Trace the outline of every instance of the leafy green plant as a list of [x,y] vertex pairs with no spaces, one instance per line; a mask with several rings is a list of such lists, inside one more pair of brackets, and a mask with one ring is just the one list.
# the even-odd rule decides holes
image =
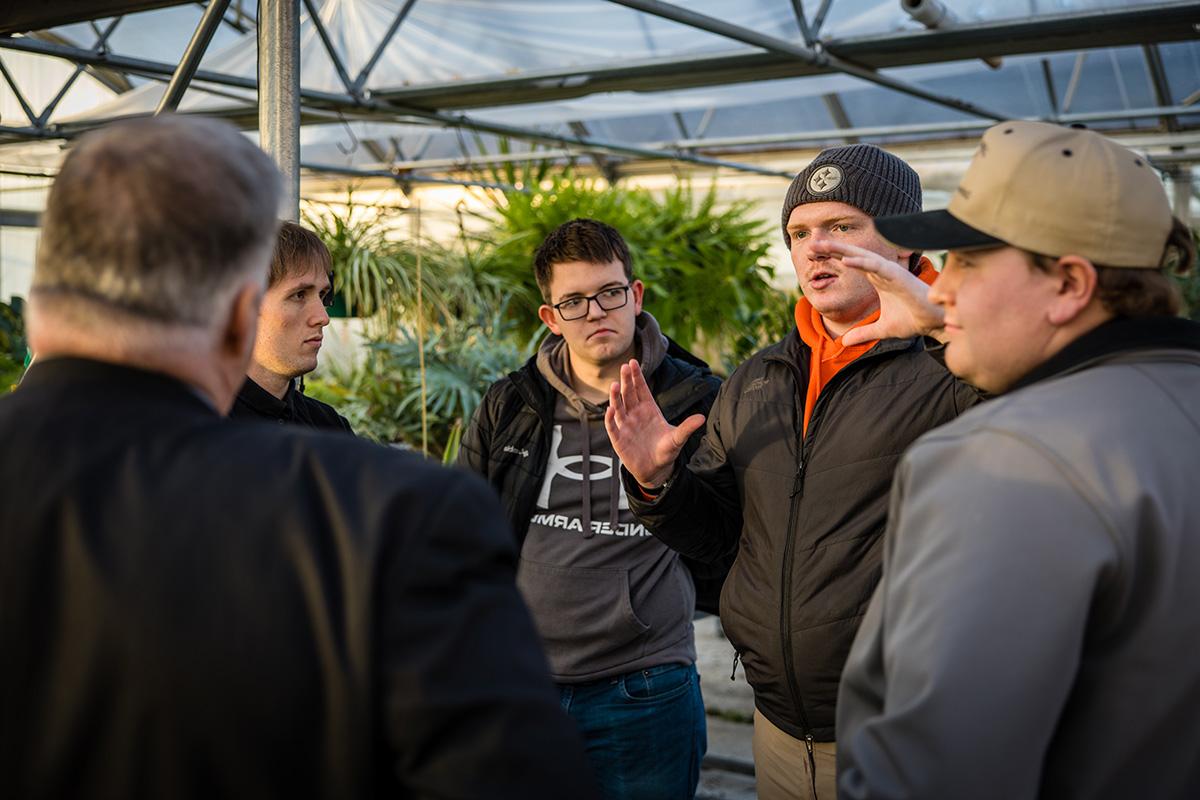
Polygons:
[[13,297],[10,303],[0,302],[0,395],[8,393],[20,379],[23,373],[27,352],[27,343],[25,337],[24,314],[24,303],[20,297]]
[[349,371],[308,382],[308,393],[336,406],[359,434],[385,443],[399,443],[420,450],[424,440],[428,452],[448,461],[455,457],[461,433],[491,383],[523,364],[536,346],[536,339],[520,347],[515,333],[505,324],[503,309],[498,309],[486,324],[452,323],[436,328],[424,342],[424,387],[425,431],[422,427],[421,347],[414,331],[402,326],[394,336],[369,340],[365,360]]
[[[411,242],[396,212],[359,205],[350,194],[344,203],[308,206],[304,219],[328,244],[334,261],[334,285],[355,313],[369,318],[365,358],[355,365],[308,381],[308,392],[338,408],[359,434],[453,459],[463,430],[489,385],[529,358],[545,331],[535,312],[542,300],[532,274],[532,253],[555,227],[580,215],[606,221],[624,233],[633,254],[635,274],[647,283],[647,305],[667,333],[686,347],[694,347],[718,369],[728,369],[788,329],[793,299],[770,286],[767,257],[770,227],[756,219],[748,202],[718,208],[715,187],[698,196],[686,184],[660,195],[552,172],[545,162],[505,167],[493,179],[529,190],[494,193],[495,209],[472,220],[460,215],[460,234],[452,243]],[[418,328],[425,332],[423,347],[418,342]]]
[[418,245],[400,234],[401,211],[357,204],[351,191],[343,204],[309,204],[303,215],[305,225],[321,236],[330,251],[334,268],[334,290],[343,298],[352,315],[371,319],[373,334],[385,339],[398,325],[415,325],[418,318],[431,327],[485,316],[513,296],[526,303],[528,290],[507,281],[503,275],[494,275],[458,241],[449,246],[425,240]]
[[604,221],[620,231],[630,247],[635,276],[646,282],[646,306],[669,335],[685,347],[700,347],[719,368],[730,369],[758,348],[782,335],[789,325],[791,302],[769,283],[773,272],[767,258],[772,227],[757,216],[753,204],[742,200],[719,208],[715,184],[700,194],[685,183],[658,195],[645,189],[609,185],[598,179],[577,177],[571,172],[551,174],[542,163],[508,164],[491,172],[492,180],[522,187],[527,191],[496,192],[494,210],[481,216],[488,229],[478,236],[480,255],[490,272],[527,290],[511,307],[517,329],[528,336],[540,326],[535,312],[541,301],[532,273],[533,253],[549,233],[564,222],[580,216]]
[[[1185,304],[1185,314],[1191,319],[1200,321],[1200,267],[1193,267],[1190,274],[1176,278],[1184,298]],[[1192,236],[1196,247],[1200,251],[1200,228],[1192,228]]]

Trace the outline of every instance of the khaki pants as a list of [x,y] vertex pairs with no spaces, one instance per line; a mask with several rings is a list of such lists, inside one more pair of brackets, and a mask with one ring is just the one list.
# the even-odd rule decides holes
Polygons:
[[812,780],[806,744],[803,740],[794,738],[775,726],[755,708],[754,714],[753,743],[757,794],[759,800],[836,800],[836,742],[814,743],[814,758],[816,769],[816,798],[812,793]]

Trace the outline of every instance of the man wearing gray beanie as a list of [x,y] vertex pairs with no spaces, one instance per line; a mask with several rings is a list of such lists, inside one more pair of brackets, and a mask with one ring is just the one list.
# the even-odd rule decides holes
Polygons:
[[901,452],[919,435],[954,418],[978,397],[924,351],[923,338],[874,339],[881,300],[865,274],[813,249],[817,243],[841,242],[862,247],[903,265],[927,283],[937,276],[927,258],[887,243],[875,230],[873,217],[921,210],[919,177],[906,162],[871,144],[826,149],[794,179],[783,201],[782,229],[803,295],[796,306],[796,326],[783,340],[755,354],[728,378],[711,409],[701,446],[687,463],[678,456],[689,435],[706,423],[699,414],[672,428],[655,406],[636,361],[622,367],[620,385],[614,384],[605,424],[622,463],[631,509],[662,541],[692,559],[713,560],[738,552],[722,592],[721,621],[735,652],[755,693],[754,754],[758,797],[768,800],[835,796],[835,705],[840,673],[879,576],[881,546],[893,469]]

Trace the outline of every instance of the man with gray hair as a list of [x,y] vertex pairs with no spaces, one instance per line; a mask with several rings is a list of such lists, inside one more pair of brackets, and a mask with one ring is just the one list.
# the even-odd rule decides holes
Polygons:
[[4,442],[0,518],[0,795],[7,797],[349,797],[383,795],[471,798],[594,797],[578,736],[559,708],[532,625],[514,586],[516,555],[499,506],[481,481],[351,437],[223,420],[247,372],[276,224],[280,178],[266,156],[225,123],[169,117],[118,124],[83,137],[68,155],[48,199],[29,307],[29,337],[38,359],[15,394],[0,400],[0,441]]

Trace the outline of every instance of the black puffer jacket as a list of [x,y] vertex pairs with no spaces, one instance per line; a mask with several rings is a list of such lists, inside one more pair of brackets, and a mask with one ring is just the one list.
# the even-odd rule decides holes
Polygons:
[[974,391],[954,379],[916,340],[885,340],[839,372],[822,391],[805,436],[801,437],[810,352],[794,328],[789,337],[749,358],[724,384],[713,407],[701,447],[654,502],[642,499],[628,473],[623,474],[632,511],[661,539],[686,556],[701,560],[721,557],[737,546],[737,556],[720,597],[723,628],[737,650],[760,712],[793,737],[832,742],[839,676],[861,618],[880,575],[880,549],[893,470],[903,450],[921,434],[952,419],[978,398]]
[[[457,463],[485,477],[497,491],[521,550],[542,482],[551,446],[556,393],[536,367],[536,358],[532,358],[523,366],[491,386],[463,436]],[[721,381],[709,371],[708,365],[668,338],[668,350],[660,366],[648,378],[648,385],[668,421],[675,425],[695,413],[708,415]],[[731,559],[712,558],[701,563],[685,558],[696,584],[697,608],[715,614],[721,585]],[[685,446],[684,453],[689,456],[700,446],[701,435],[698,431]]]

